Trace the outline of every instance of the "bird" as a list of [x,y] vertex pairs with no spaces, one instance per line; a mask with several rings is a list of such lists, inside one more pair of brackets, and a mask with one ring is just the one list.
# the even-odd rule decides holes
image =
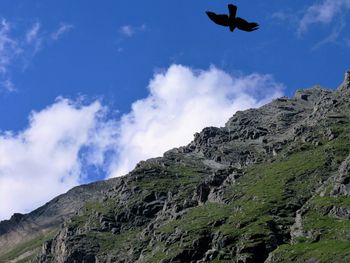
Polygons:
[[217,24],[222,26],[229,27],[230,31],[232,32],[237,28],[244,31],[250,32],[259,29],[259,24],[254,22],[248,22],[240,17],[236,17],[237,10],[237,6],[233,5],[234,4],[229,4],[228,7],[229,11],[229,15],[223,14],[217,14],[213,12],[207,11],[206,13],[211,20]]

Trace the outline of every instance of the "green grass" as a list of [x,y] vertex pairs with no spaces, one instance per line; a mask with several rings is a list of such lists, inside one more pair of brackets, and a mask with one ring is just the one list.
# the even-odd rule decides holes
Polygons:
[[324,138],[324,142],[327,146],[326,150],[328,150],[332,151],[334,155],[332,158],[332,165],[338,165],[345,160],[345,158],[349,155],[350,145],[350,126],[348,123],[342,124],[336,123],[338,124],[334,124],[330,127],[329,127],[329,123],[327,127],[323,127],[323,131],[327,129],[325,128],[330,128],[330,129],[334,135],[335,133],[335,139],[334,139],[330,141],[328,139]]
[[106,214],[110,213],[113,208],[114,204],[114,201],[110,199],[107,200],[102,202],[90,202],[86,203],[84,209],[88,212],[99,212],[102,214]]
[[324,216],[316,211],[314,210],[309,210],[303,217],[303,227],[305,231],[310,231],[314,232],[318,234],[322,240],[328,239],[341,240],[345,241],[346,240],[350,240],[350,220],[346,219],[340,219],[332,217],[326,215]]
[[267,163],[256,165],[247,170],[246,174],[239,179],[236,184],[229,188],[226,194],[226,198],[232,205],[236,207],[237,212],[230,218],[234,222],[254,221],[264,215],[278,215],[285,217],[293,215],[294,206],[300,205],[300,201],[308,198],[312,195],[312,190],[316,188],[320,179],[320,173],[323,174],[325,157],[324,153],[320,147],[315,149],[293,154],[283,160],[279,160],[273,163]]
[[110,251],[118,250],[121,249],[126,246],[131,244],[135,240],[137,235],[139,235],[139,233],[140,229],[136,228],[124,232],[120,234],[116,235],[109,232],[94,232],[90,233],[89,237],[94,240],[98,243],[100,247],[100,251],[103,253],[107,253]]
[[336,206],[334,207],[349,208],[350,208],[350,197],[340,196],[324,196],[322,197],[318,196],[314,198],[313,197],[311,204],[313,204],[317,210],[317,208]]
[[190,233],[196,233],[204,231],[207,229],[215,228],[213,226],[215,222],[227,219],[232,212],[229,206],[221,204],[213,203],[207,203],[198,207],[190,208],[179,220],[172,220],[160,228],[160,231],[164,233],[173,233],[176,228],[180,228],[182,231],[186,231]]
[[145,176],[133,183],[138,186],[143,190],[147,190],[159,192],[168,192],[169,190],[176,191],[181,187],[181,191],[183,191],[183,188],[191,188],[201,181],[202,178],[201,173],[203,173],[200,166],[191,166],[191,164],[184,165],[184,164],[174,164],[160,170],[156,173]]
[[94,227],[99,227],[99,224],[98,219],[96,215],[98,213],[108,216],[109,215],[113,215],[113,212],[115,208],[115,201],[111,199],[107,199],[106,201],[100,202],[90,202],[86,203],[84,207],[81,210],[79,215],[74,215],[71,219],[70,225],[75,227],[84,228],[85,226]]
[[283,201],[288,195],[285,190],[291,190],[294,192],[303,194],[306,192],[310,193],[312,189],[309,188],[313,182],[320,178],[319,173],[324,167],[326,157],[322,147],[317,147],[317,148],[292,154],[285,158],[271,163],[266,163],[255,165],[248,169],[245,175],[240,178],[237,183],[230,188],[227,192],[226,198],[235,201],[237,197],[242,196],[243,200],[252,199],[258,202],[270,202]]
[[306,262],[309,260],[313,259],[320,263],[336,263],[340,262],[345,263],[350,262],[350,241],[341,241],[329,240],[327,241],[322,241],[315,243],[304,243],[292,245],[283,245],[273,252],[273,258],[276,259],[270,262]]
[[146,250],[146,257],[144,261],[144,262],[151,263],[159,263],[161,260],[166,259],[170,259],[174,257],[183,250],[183,245],[176,243],[169,246],[165,247],[165,245],[159,242],[155,245],[155,246]]

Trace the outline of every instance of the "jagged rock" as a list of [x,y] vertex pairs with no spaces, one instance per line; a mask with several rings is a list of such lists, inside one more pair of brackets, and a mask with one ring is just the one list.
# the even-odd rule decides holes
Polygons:
[[349,221],[350,217],[350,208],[337,207],[333,207],[329,212],[328,214],[331,216],[333,216],[340,219],[348,219]]
[[338,172],[334,186],[334,187],[331,194],[337,196],[350,196],[350,155],[340,166]]
[[346,72],[345,75],[344,81],[338,89],[339,92],[344,93],[348,92],[350,88],[350,70]]

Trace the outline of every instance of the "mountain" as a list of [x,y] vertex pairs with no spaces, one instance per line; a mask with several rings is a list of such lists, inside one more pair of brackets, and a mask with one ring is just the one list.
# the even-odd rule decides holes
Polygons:
[[8,221],[0,222],[0,262],[124,262],[240,262],[350,262],[350,70],[340,86],[335,92],[318,87],[297,91],[292,98],[282,97],[260,108],[237,112],[222,128],[209,127],[195,134],[193,141],[186,146],[170,150],[161,157],[140,162],[133,171],[123,177],[74,188],[27,215],[16,214]]

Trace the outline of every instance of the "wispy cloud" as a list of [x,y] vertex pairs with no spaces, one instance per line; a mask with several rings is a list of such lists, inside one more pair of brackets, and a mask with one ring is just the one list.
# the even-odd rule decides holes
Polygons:
[[133,36],[134,32],[133,28],[129,25],[125,25],[121,27],[120,30],[121,33],[129,37]]
[[74,28],[73,25],[64,23],[61,23],[59,27],[56,31],[51,34],[51,38],[54,40],[57,40],[62,37],[63,34],[67,33],[73,29]]
[[11,37],[9,33],[10,31],[10,24],[4,19],[1,20],[0,39],[0,73],[5,74],[7,73],[8,69],[8,67],[15,58],[23,51],[20,46],[18,42],[18,41]]
[[49,45],[52,40],[57,40],[67,31],[71,30],[72,26],[68,24],[61,24],[57,30],[50,34],[42,30],[42,26],[40,22],[36,22],[31,25],[21,32],[15,32],[10,22],[4,18],[2,18],[0,24],[0,93],[17,91],[15,85],[11,78],[11,72],[17,67],[24,69],[27,67],[32,59],[44,46]]
[[121,27],[120,28],[120,33],[124,35],[124,36],[131,37],[135,35],[136,33],[140,32],[144,32],[147,28],[145,24],[143,24],[140,26],[125,25]]
[[9,68],[14,61],[23,53],[23,49],[20,44],[18,40],[14,38],[10,35],[11,27],[10,23],[4,19],[1,19],[0,30],[0,92],[7,91],[5,92],[10,92],[15,90],[13,83],[10,79],[9,72]]
[[308,30],[311,25],[319,23],[328,24],[332,22],[336,16],[347,11],[349,11],[350,7],[350,0],[323,0],[312,5],[307,8],[299,22],[298,29],[298,33],[299,35],[304,33]]
[[5,79],[5,80],[1,82],[1,85],[5,91],[11,93],[16,91],[16,89],[13,83],[10,79]]
[[[26,35],[26,41],[27,47],[29,47],[33,48],[32,55],[30,56],[33,56],[41,49],[43,40],[43,36],[40,35],[40,31],[41,25],[39,22],[37,22],[33,24],[32,27],[27,30]],[[22,43],[23,48],[25,44],[26,43]]]
[[325,25],[328,27],[324,27],[322,32],[329,30],[328,35],[314,45],[311,50],[316,50],[327,44],[339,44],[344,46],[347,45],[346,38],[341,34],[347,26],[347,17],[350,10],[350,0],[316,0],[311,5],[307,5],[306,8],[299,10],[281,10],[272,14],[270,17],[276,21],[283,21],[283,26],[288,25],[295,31],[296,35],[301,40],[314,25]]
[[[316,44],[314,46],[312,49],[314,51],[318,49],[327,44],[335,44],[339,43],[340,36],[346,25],[345,22],[346,21],[340,20],[340,22],[335,25],[332,30],[330,34],[327,37],[320,41]],[[346,45],[346,40],[344,40],[345,42]]]
[[32,27],[27,31],[26,36],[26,40],[28,44],[29,42],[29,44],[37,40],[38,38],[38,34],[41,26],[39,22],[35,22],[37,23],[34,23]]

